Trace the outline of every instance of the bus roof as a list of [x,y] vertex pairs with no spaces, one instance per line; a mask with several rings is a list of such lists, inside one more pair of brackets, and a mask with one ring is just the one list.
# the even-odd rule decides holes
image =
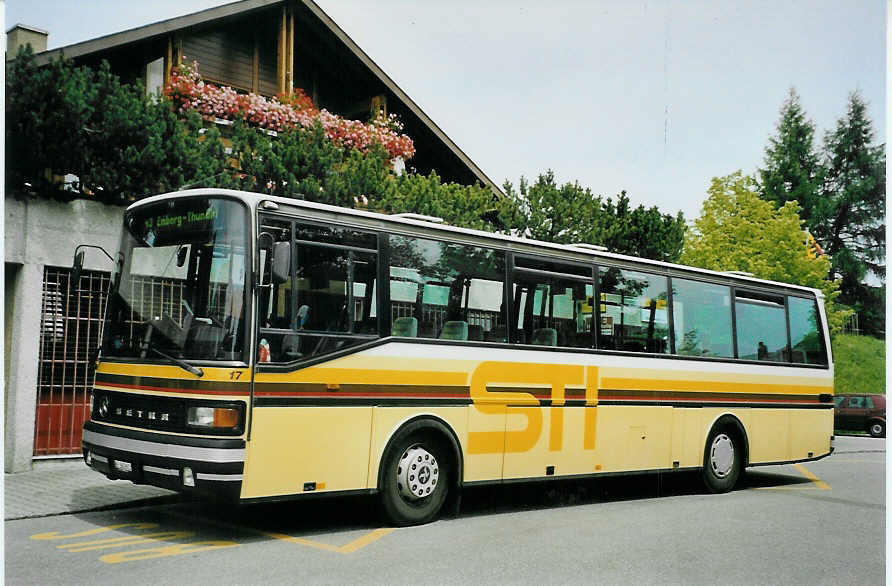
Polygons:
[[731,281],[746,284],[797,289],[815,294],[819,299],[824,297],[820,290],[799,285],[755,278],[736,271],[721,272],[690,266],[598,250],[590,245],[580,243],[580,245],[551,243],[522,237],[459,227],[392,214],[388,214],[348,208],[304,200],[243,191],[217,188],[200,188],[160,194],[143,199],[130,205],[126,210],[177,197],[223,195],[244,201],[252,210],[258,208],[262,202],[270,202],[281,205],[338,214],[421,229],[429,234],[450,234],[455,237],[468,236],[499,242],[505,245],[516,244],[541,248],[553,252],[571,253],[578,258],[603,259],[622,263],[637,264],[701,275],[717,281]]

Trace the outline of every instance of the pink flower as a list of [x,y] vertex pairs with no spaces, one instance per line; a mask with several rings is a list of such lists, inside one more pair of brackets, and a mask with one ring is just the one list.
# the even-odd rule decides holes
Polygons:
[[317,109],[302,89],[296,88],[293,92],[268,99],[253,93],[240,94],[231,87],[219,87],[201,80],[198,70],[198,63],[193,61],[192,65],[182,65],[173,70],[164,91],[179,113],[194,109],[203,119],[211,121],[215,118],[231,120],[240,116],[253,125],[273,131],[287,130],[296,127],[311,128],[319,121],[328,139],[337,145],[346,148],[354,148],[366,154],[375,143],[381,145],[389,155],[388,166],[395,158],[410,159],[416,152],[411,138],[402,133],[403,125],[395,115],[384,116],[381,112],[369,124],[343,118],[327,111]]

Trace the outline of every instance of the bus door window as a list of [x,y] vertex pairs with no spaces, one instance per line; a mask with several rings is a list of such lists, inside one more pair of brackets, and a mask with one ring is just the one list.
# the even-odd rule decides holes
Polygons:
[[372,338],[377,334],[377,319],[374,311],[377,268],[377,236],[372,233],[336,226],[296,223],[294,234],[295,251],[292,278],[288,286],[273,287],[268,301],[260,300],[270,308],[267,330],[261,330],[261,347],[264,341],[271,362],[292,362],[335,351]]
[[348,288],[352,281],[350,273],[350,261],[348,251],[322,247],[301,245],[298,250],[299,274],[296,287],[299,306],[307,306],[307,315],[301,329],[311,330],[349,332],[350,326],[347,314]]
[[514,281],[514,303],[516,319],[514,334],[514,342],[524,344],[586,348],[592,348],[593,298],[592,270],[590,266],[560,263],[518,256],[515,260]]
[[696,356],[709,356],[733,358],[733,342],[731,326],[731,296],[730,287],[679,278],[672,278],[673,315],[676,353],[681,355]]
[[376,334],[378,330],[377,321],[377,293],[376,289],[377,267],[376,256],[370,257],[354,254],[352,263],[353,269],[353,316],[352,329],[353,333]]
[[750,292],[737,289],[735,294],[736,330],[738,354],[739,359],[778,362],[787,362],[787,334],[786,317],[783,296]]
[[261,233],[269,233],[272,237],[272,248],[261,248],[260,253],[262,282],[266,285],[260,289],[259,302],[261,328],[290,328],[295,313],[292,278],[281,282],[271,276],[273,251],[277,243],[291,243],[291,223],[286,221],[263,219],[261,226]]
[[661,354],[670,353],[668,310],[668,282],[667,277],[612,267],[601,267],[599,271],[600,311],[599,348]]

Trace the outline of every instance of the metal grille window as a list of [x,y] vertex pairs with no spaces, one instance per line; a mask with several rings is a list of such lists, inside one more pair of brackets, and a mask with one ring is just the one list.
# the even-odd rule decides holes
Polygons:
[[38,373],[37,404],[34,449],[35,456],[70,454],[80,453],[82,423],[89,418],[89,401],[94,373],[93,353],[100,343],[109,285],[109,273],[85,270],[81,277],[79,290],[71,290],[69,282],[70,268],[46,267],[44,273]]

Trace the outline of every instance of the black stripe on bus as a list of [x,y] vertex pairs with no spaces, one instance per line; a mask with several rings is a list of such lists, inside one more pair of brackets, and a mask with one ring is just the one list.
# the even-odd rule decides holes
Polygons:
[[218,381],[207,381],[190,379],[150,377],[137,375],[125,375],[97,372],[95,382],[96,386],[107,385],[113,386],[122,385],[136,387],[143,387],[149,390],[154,389],[168,389],[172,391],[195,392],[201,392],[214,391],[219,393],[244,394],[248,392],[250,388],[249,377],[245,376],[246,380],[242,382]]
[[341,407],[356,406],[378,406],[385,407],[408,406],[426,406],[431,407],[454,406],[467,406],[472,404],[471,398],[465,399],[447,398],[441,399],[433,398],[359,397],[326,398],[322,397],[255,397],[254,406],[259,408],[268,407],[324,407],[337,406]]
[[718,402],[702,401],[692,402],[654,401],[627,401],[599,400],[598,406],[665,406],[679,408],[704,408],[708,407],[729,408],[758,408],[781,409],[832,409],[833,405],[814,403],[769,403],[747,402],[736,402],[726,401]]
[[[467,406],[475,404],[471,399],[455,399],[380,397],[346,397],[336,398],[314,397],[257,397],[255,401],[255,407],[296,407],[367,406],[385,407],[412,406],[440,407],[445,406]],[[832,405],[820,404],[769,403],[698,402],[697,403],[661,401],[599,401],[599,403],[589,407],[608,406],[667,407],[691,409],[696,408],[756,408],[779,409],[832,409]],[[544,401],[538,405],[520,404],[506,404],[505,407],[547,407],[552,406],[550,401]],[[587,406],[584,401],[567,401],[563,406],[569,408],[583,408]]]

